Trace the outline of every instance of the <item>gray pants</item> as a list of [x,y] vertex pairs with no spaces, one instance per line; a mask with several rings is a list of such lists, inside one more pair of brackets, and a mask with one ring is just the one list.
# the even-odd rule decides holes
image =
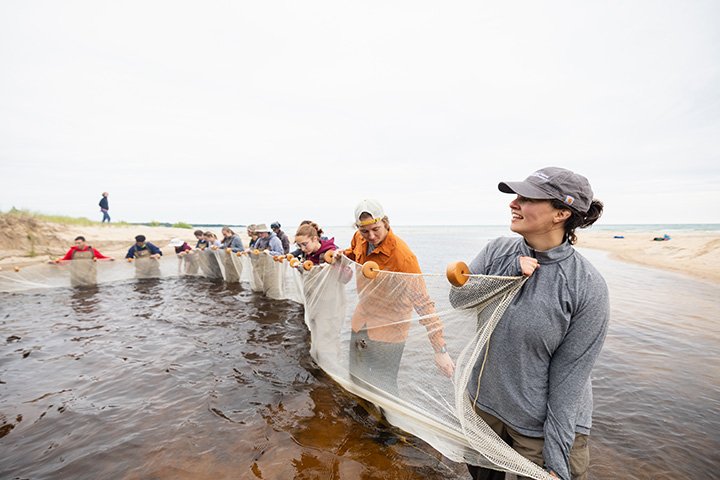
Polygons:
[[367,330],[363,329],[358,332],[352,332],[350,342],[349,371],[352,378],[360,383],[366,383],[393,395],[398,395],[397,377],[401,359],[403,354],[405,343],[394,343],[371,340],[368,335]]

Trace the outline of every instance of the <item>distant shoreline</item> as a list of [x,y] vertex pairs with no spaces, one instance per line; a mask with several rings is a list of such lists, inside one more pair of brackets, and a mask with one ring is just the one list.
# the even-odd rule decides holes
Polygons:
[[[656,231],[614,231],[610,230],[578,231],[578,247],[607,251],[612,257],[624,261],[681,273],[698,278],[720,283],[720,231],[682,230],[684,231],[667,229]],[[662,236],[663,233],[668,233],[670,237],[669,241],[654,241],[655,236]],[[616,235],[624,238],[615,238]]]
[[[632,225],[634,224],[594,226],[587,230],[578,230],[578,247],[607,251],[614,258],[624,261],[672,271],[715,282],[720,282],[720,224]],[[168,254],[172,254],[173,250],[168,244],[172,238],[178,237],[189,243],[194,241],[193,230],[197,227],[214,230],[219,235],[220,224],[195,225],[190,229],[142,224],[104,225],[99,224],[81,225],[48,222],[31,215],[15,215],[1,214],[0,219],[0,267],[24,266],[48,261],[63,255],[72,244],[76,235],[84,235],[89,243],[106,255],[121,259],[132,244],[135,235],[142,234]],[[467,225],[454,228],[481,228],[510,231],[508,225]],[[244,227],[231,225],[242,238],[247,243]],[[654,237],[667,234],[672,238],[668,241],[653,241]],[[398,226],[398,228],[430,228],[443,226]],[[344,228],[352,228],[348,223]]]

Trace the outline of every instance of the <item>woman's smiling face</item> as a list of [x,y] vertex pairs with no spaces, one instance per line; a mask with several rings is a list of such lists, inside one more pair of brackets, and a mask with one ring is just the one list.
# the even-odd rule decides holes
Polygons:
[[511,223],[510,227],[512,231],[521,235],[537,235],[547,233],[554,229],[558,225],[554,220],[559,210],[553,207],[550,201],[545,199],[529,199],[519,195],[509,203],[511,211]]

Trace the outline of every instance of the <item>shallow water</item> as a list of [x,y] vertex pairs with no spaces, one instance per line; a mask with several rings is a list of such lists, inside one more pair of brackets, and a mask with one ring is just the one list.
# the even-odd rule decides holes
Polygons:
[[312,364],[307,352],[309,339],[302,318],[302,307],[291,302],[270,301],[243,288],[194,279],[127,282],[88,289],[63,289],[35,294],[2,294],[2,330],[6,333],[2,353],[2,411],[5,436],[1,440],[0,478],[447,478],[453,467],[443,466],[441,457],[416,439],[404,439],[366,413],[358,401],[340,389]]
[[604,254],[590,251],[582,251],[603,273],[610,287],[612,312],[611,326],[603,351],[593,374],[595,407],[592,437],[593,478],[610,478],[614,476],[635,479],[720,478],[720,323],[720,288],[716,284],[695,280],[684,276],[607,260]]
[[[339,388],[312,363],[300,304],[270,300],[241,286],[186,278],[169,278],[161,280],[124,281],[83,289],[60,289],[0,295],[0,478],[200,478],[293,478],[402,479],[467,478],[464,467],[447,461],[422,442],[384,425],[365,410],[363,402]],[[592,479],[720,478],[720,341],[718,285],[610,260],[602,253],[582,251],[604,274],[611,288],[612,319],[609,337],[594,373],[595,403],[594,427],[591,437]],[[493,232],[457,229],[453,255],[438,252],[438,227],[397,229],[415,250],[427,271],[436,271],[449,260],[470,258]]]

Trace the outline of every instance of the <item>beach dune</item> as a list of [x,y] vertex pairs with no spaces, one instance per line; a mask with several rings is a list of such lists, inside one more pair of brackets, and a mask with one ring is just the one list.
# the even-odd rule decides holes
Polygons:
[[[84,236],[88,243],[105,255],[121,259],[133,243],[136,235],[145,235],[148,241],[158,246],[166,254],[174,251],[168,244],[172,238],[180,238],[194,246],[195,240],[193,233],[194,229],[135,225],[96,224],[88,226],[46,222],[30,215],[20,215],[2,214],[0,218],[0,266],[21,266],[44,262],[64,255],[74,243],[74,238],[80,235]],[[210,229],[220,236],[220,228]]]

